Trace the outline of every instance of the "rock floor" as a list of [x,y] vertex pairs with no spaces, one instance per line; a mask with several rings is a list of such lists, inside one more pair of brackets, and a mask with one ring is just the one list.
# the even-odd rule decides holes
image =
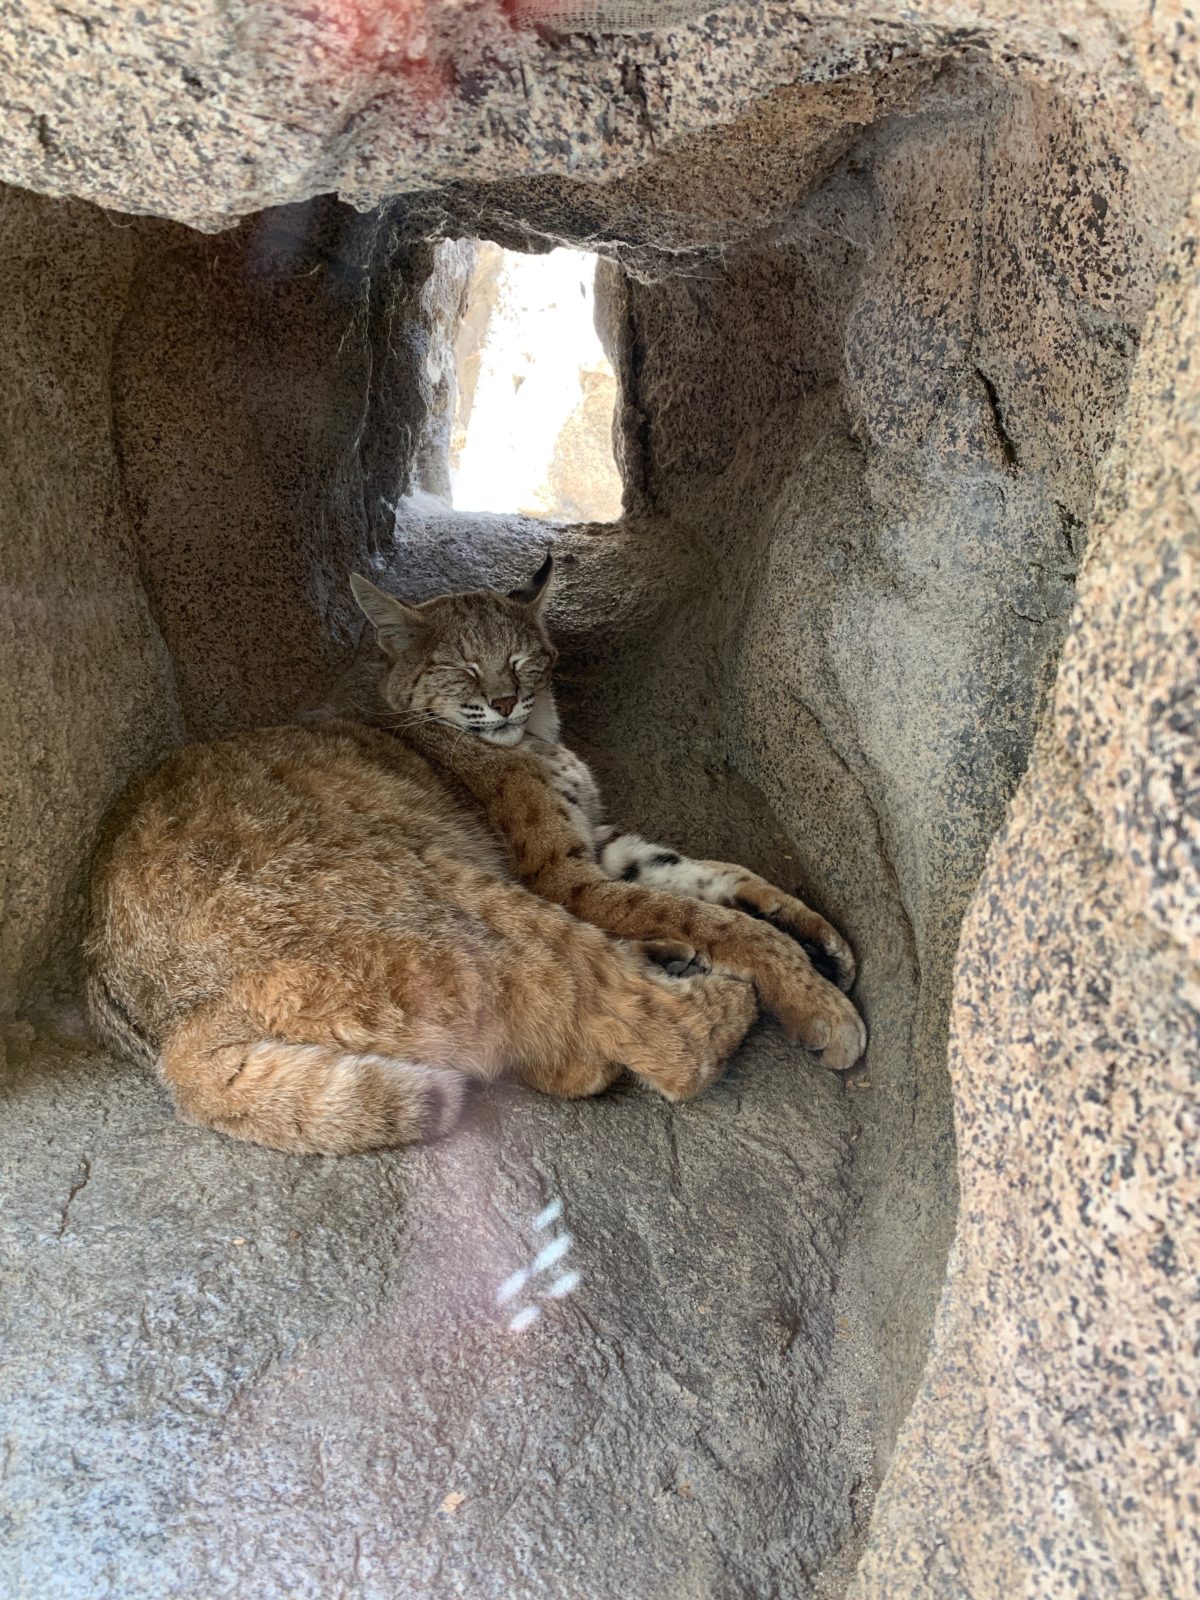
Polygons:
[[[594,1101],[564,1104],[507,1085],[476,1093],[463,1129],[436,1147],[341,1159],[297,1158],[248,1147],[177,1122],[157,1081],[72,1039],[17,1023],[7,1030],[0,1137],[3,1435],[0,1445],[0,1592],[14,1600],[398,1598],[712,1600],[815,1594],[857,1543],[871,1496],[869,1393],[852,1287],[854,1094],[762,1022],[722,1082],[695,1104],[675,1108],[631,1081]],[[621,706],[603,696],[583,720],[610,754],[601,771],[617,817],[697,853],[731,855],[781,875],[792,852],[756,797],[707,761],[707,782],[670,782],[647,761],[619,756]],[[573,1242],[561,1264],[502,1307],[496,1290],[562,1230]],[[537,1294],[568,1269],[580,1282],[559,1300]],[[563,1217],[539,1232],[533,1220],[556,1199]],[[540,1315],[521,1333],[508,1325],[528,1305]],[[649,706],[674,687],[661,679]]]
[[[156,1082],[95,1052],[18,1027],[7,1035],[2,1210],[4,1281],[3,1593],[16,1597],[370,1596],[725,1597],[808,1592],[811,1575],[849,1533],[862,1476],[830,1370],[846,1140],[837,1086],[764,1027],[724,1082],[698,1104],[676,1109],[634,1085],[587,1104],[559,1104],[513,1088],[478,1095],[466,1128],[438,1148],[338,1160],[292,1158],[236,1144],[175,1122]],[[563,1228],[580,1285],[520,1334],[506,1325],[533,1292],[498,1308],[496,1288]],[[554,1198],[563,1201],[563,1220],[538,1234],[532,1220]]]

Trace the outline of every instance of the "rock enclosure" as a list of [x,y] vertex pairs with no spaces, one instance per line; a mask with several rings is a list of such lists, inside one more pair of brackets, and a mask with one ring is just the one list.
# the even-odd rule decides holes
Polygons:
[[[3,1574],[12,1594],[633,1595],[1167,1595],[1194,1591],[1200,914],[1196,23],[1180,8],[848,4],[818,20],[789,5],[221,5],[18,4],[3,19],[4,530],[3,934],[5,1208]],[[172,744],[369,693],[344,573],[360,566],[409,593],[519,574],[552,537],[562,559],[557,613],[568,729],[606,778],[617,819],[797,880],[852,936],[872,1042],[866,1067],[842,1086],[763,1029],[712,1097],[676,1112],[629,1090],[581,1107],[497,1092],[447,1147],[333,1164],[234,1149],[172,1122],[155,1086],[63,1034],[91,832],[116,790]],[[534,251],[569,243],[601,252],[597,314],[620,388],[621,522],[561,529],[446,511],[453,358],[474,237]],[[491,1292],[534,1245],[529,1219],[561,1195],[582,1286],[516,1340]]]

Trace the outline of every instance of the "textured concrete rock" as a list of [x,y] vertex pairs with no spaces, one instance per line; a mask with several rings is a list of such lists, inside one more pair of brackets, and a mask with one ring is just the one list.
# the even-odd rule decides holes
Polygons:
[[[47,0],[15,0],[0,32],[0,64],[7,87],[0,178],[215,229],[261,209],[333,191],[365,209],[397,193],[429,185],[562,172],[605,180],[681,146],[706,129],[734,123],[773,90],[804,86],[807,105],[821,107],[832,84],[851,99],[846,115],[818,115],[818,136],[843,122],[874,120],[872,79],[886,79],[888,67],[965,55],[1045,81],[1065,81],[1081,99],[1141,98],[1147,71],[1180,119],[1188,115],[1186,51],[1196,26],[1175,7],[1159,5],[1149,17],[1122,0],[1101,7],[1039,3],[1000,11],[986,0],[852,0],[818,19],[784,0],[745,0],[704,10],[669,3],[659,32],[623,33],[649,13],[619,1],[549,8],[490,0],[319,0],[300,8],[285,0],[158,0],[132,9],[118,0],[85,0],[68,11]],[[731,200],[755,176],[727,167]]]
[[[579,1105],[499,1089],[478,1097],[465,1131],[439,1147],[341,1162],[284,1158],[175,1123],[158,1086],[127,1068],[14,1025],[3,1086],[0,1334],[6,1350],[0,1394],[7,1446],[0,1506],[0,1592],[16,1597],[309,1596],[483,1595],[690,1600],[805,1588],[859,1521],[871,1481],[867,1419],[850,1369],[859,1314],[853,1285],[839,1282],[854,1131],[842,1086],[763,1026],[718,1091],[680,1114],[634,1087]],[[666,703],[699,677],[712,624],[703,593],[657,573],[654,532],[616,544],[582,535],[564,541],[560,619],[575,736],[603,741],[606,782],[622,814],[697,850],[740,853],[781,874],[798,850],[710,743],[672,729],[665,742],[688,759],[689,782],[666,781],[657,727]],[[544,547],[544,528],[410,522],[403,567],[416,593],[487,576],[510,583]],[[545,1242],[532,1219],[559,1196],[582,1284],[518,1336],[495,1290]],[[657,692],[629,659],[624,640],[656,671]]]
[[215,239],[163,224],[142,224],[143,251],[118,354],[113,418],[147,593],[173,655],[188,732],[203,737],[291,713],[311,702],[340,663],[360,621],[346,590],[346,572],[391,547],[394,502],[411,487],[442,488],[452,382],[448,351],[467,264],[423,246],[401,245],[388,218],[365,219],[329,201],[268,214]]
[[113,367],[136,257],[130,237],[88,206],[50,203],[18,191],[0,189],[0,289],[6,309],[0,328],[0,381],[5,421],[0,433],[0,660],[4,661],[0,725],[0,1015],[28,1005],[48,987],[59,988],[75,972],[88,837],[130,773],[154,762],[181,733],[172,663],[139,581],[137,555],[111,419]]
[[[1119,154],[1128,135],[1097,113],[1086,124],[1054,97],[998,85],[973,73],[944,73],[921,110],[887,118],[768,242],[728,257],[722,270],[616,287],[613,347],[623,344],[627,431],[641,452],[640,499],[708,549],[720,568],[723,737],[797,837],[825,839],[823,888],[864,958],[859,994],[872,1028],[871,1100],[858,1164],[872,1221],[864,1237],[881,1372],[881,1454],[907,1408],[923,1355],[953,1210],[945,1027],[959,923],[1024,762],[1068,618],[1099,463],[1117,428],[1139,332],[1182,194]],[[1043,197],[1036,211],[1016,202],[1037,168]],[[1046,214],[1066,219],[1048,235]]]
[[[1190,1595],[1200,1584],[1200,1535],[1193,1509],[1197,1481],[1200,1192],[1195,1140],[1200,1123],[1200,548],[1200,381],[1200,275],[1186,234],[1165,276],[1131,398],[1128,441],[1110,465],[1052,712],[1028,775],[965,923],[955,999],[952,1059],[959,1130],[962,1207],[958,1238],[927,1375],[878,1507],[860,1595],[1154,1595]],[[1200,206],[1185,224],[1194,241]]]
[[331,201],[272,213],[216,239],[158,221],[122,226],[91,208],[0,190],[7,316],[0,343],[7,412],[0,505],[5,580],[0,609],[9,679],[0,709],[8,774],[0,826],[6,885],[0,936],[0,1010],[10,1012],[56,993],[74,972],[83,876],[96,823],[117,793],[185,733],[201,737],[292,713],[317,698],[355,643],[361,620],[346,590],[346,573],[394,546],[394,502],[412,487],[444,491],[453,373],[450,349],[469,257],[462,247],[403,244],[385,218],[368,221]]
[[[794,877],[855,939],[872,1042],[868,1066],[842,1091],[764,1033],[713,1099],[673,1116],[636,1094],[575,1108],[498,1095],[461,1146],[355,1165],[289,1164],[166,1126],[149,1087],[17,1029],[11,1054],[13,1400],[5,1461],[16,1593],[253,1593],[703,1595],[838,1590],[864,1541],[876,1477],[887,1471],[856,1595],[1183,1594],[1195,1588],[1195,1174],[1197,993],[1196,458],[1197,24],[1180,7],[847,3],[816,22],[792,5],[675,6],[655,33],[634,5],[256,6],[56,7],[20,0],[0,27],[7,86],[0,174],[209,229],[249,218],[221,239],[12,197],[17,316],[3,335],[18,420],[10,505],[21,684],[37,716],[12,728],[19,918],[3,949],[15,1004],[70,970],[71,903],[92,820],[113,786],[176,735],[288,712],[333,680],[352,647],[341,572],[360,560],[412,593],[528,560],[544,530],[417,516],[407,488],[443,493],[451,341],[465,259],[420,241],[481,233],[507,244],[587,243],[631,269],[603,273],[629,511],[619,528],[566,533],[559,612],[571,729],[602,769],[621,820]],[[561,1188],[592,1287],[550,1312],[516,1357],[483,1287],[530,1248],[524,1218]],[[1047,705],[1036,757],[967,919],[946,1075],[951,963],[960,922]],[[99,630],[77,606],[64,653],[33,623],[66,594],[113,592]],[[957,1180],[963,1203],[930,1358],[908,1422],[954,1220]],[[719,1340],[686,1317],[728,1290]],[[363,658],[337,692],[368,695]],[[67,803],[45,823],[45,772]],[[1102,474],[1098,535],[1078,578]]]

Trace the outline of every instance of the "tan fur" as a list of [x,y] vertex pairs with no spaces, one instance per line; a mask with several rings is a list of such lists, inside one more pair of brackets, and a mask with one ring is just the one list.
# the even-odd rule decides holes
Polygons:
[[[446,1131],[456,1118],[466,1082],[511,1071],[545,1093],[593,1095],[627,1068],[674,1100],[696,1094],[715,1077],[756,1016],[755,990],[795,1034],[839,1067],[857,1057],[864,1039],[857,1013],[786,934],[741,912],[606,878],[576,788],[578,762],[543,758],[560,749],[548,683],[553,654],[539,616],[545,577],[528,594],[455,596],[426,608],[402,608],[393,633],[387,597],[355,583],[389,656],[388,693],[399,723],[395,732],[342,721],[260,731],[181,750],[129,792],[107,825],[93,878],[87,951],[91,1018],[102,1037],[157,1064],[186,1118],[283,1150],[339,1152],[396,1144]],[[763,914],[814,915],[747,874]],[[712,972],[672,979],[655,963],[696,957]],[[804,928],[846,947],[818,917]]]
[[[741,880],[754,917],[736,908],[712,905],[605,876],[533,748],[501,750],[463,739],[439,723],[414,725],[405,740],[462,781],[482,806],[493,832],[507,843],[516,875],[539,895],[562,905],[578,917],[621,936],[646,941],[673,941],[702,955],[714,973],[723,972],[754,982],[763,1002],[793,1036],[822,1054],[828,1065],[841,1069],[854,1065],[865,1045],[865,1031],[857,1013],[836,987],[817,973],[801,944],[784,929],[790,924],[805,937],[829,926],[807,907],[748,873]],[[764,919],[778,915],[784,927]]]

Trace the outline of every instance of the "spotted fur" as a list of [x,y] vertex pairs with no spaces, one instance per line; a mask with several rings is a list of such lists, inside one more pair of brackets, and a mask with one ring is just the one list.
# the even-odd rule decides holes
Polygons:
[[[823,953],[847,983],[853,978],[852,956],[838,934],[812,910],[749,873],[723,864],[659,860],[656,870],[676,878],[669,888],[655,887],[626,875],[641,849],[661,858],[675,855],[631,836],[607,837],[604,830],[581,830],[572,807],[565,803],[537,740],[506,751],[459,739],[444,725],[426,721],[407,730],[405,740],[463,783],[482,808],[491,832],[506,843],[516,876],[539,896],[558,903],[578,918],[625,938],[669,947],[673,958],[690,949],[714,975],[736,976],[753,984],[761,1000],[790,1032],[839,1070],[853,1065],[865,1047],[865,1030],[857,1012],[837,987],[817,971],[803,945],[808,942]],[[744,894],[741,906],[684,896],[677,885],[705,866]],[[615,864],[627,860],[629,866],[615,877],[602,865],[605,855]],[[623,852],[622,838],[635,841]]]
[[844,941],[812,911],[739,868],[693,861],[605,826],[593,775],[561,742],[549,679],[555,656],[541,619],[550,565],[526,589],[506,596],[485,591],[408,607],[359,580],[354,589],[383,646],[389,718],[379,727],[337,720],[259,731],[181,750],[127,793],[107,823],[93,875],[86,951],[92,1027],[115,1047],[156,1063],[184,1116],[232,1135],[287,1150],[341,1153],[440,1135],[455,1123],[468,1082],[510,1071],[546,1093],[593,1095],[627,1068],[674,1100],[696,1094],[713,1080],[756,1016],[756,995],[832,1067],[851,1065],[865,1042],[857,1012],[812,965],[801,942],[824,953],[847,984],[854,969]]

